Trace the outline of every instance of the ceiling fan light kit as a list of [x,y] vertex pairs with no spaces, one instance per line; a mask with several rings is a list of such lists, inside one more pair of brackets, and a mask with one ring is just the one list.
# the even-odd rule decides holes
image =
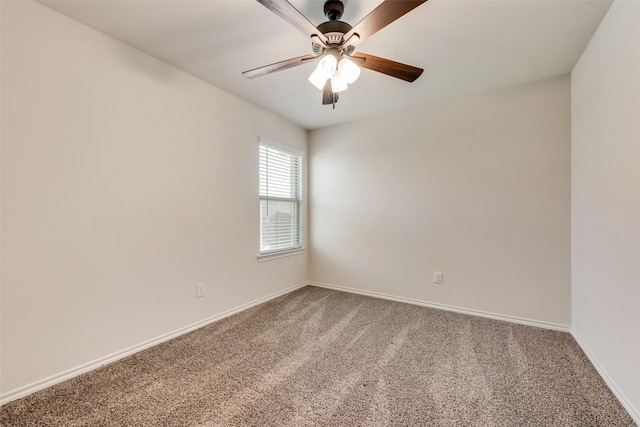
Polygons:
[[354,83],[359,77],[361,70],[355,63],[346,57],[342,57],[338,63],[338,59],[342,55],[337,49],[331,48],[326,51],[308,80],[319,90],[323,90],[327,80],[331,79],[332,89],[333,93],[341,92],[347,89],[349,84]]
[[423,73],[422,69],[364,53],[355,53],[356,46],[370,36],[428,0],[385,0],[354,27],[340,20],[345,7],[340,0],[327,0],[324,5],[324,13],[328,20],[316,27],[292,5],[286,0],[256,0],[261,4],[296,27],[311,38],[313,55],[305,55],[243,72],[247,78],[254,78],[278,71],[294,67],[313,60],[320,60],[308,80],[317,88],[323,91],[322,103],[335,106],[339,93],[347,89],[349,84],[354,83],[360,75],[362,67],[410,82],[414,81]]

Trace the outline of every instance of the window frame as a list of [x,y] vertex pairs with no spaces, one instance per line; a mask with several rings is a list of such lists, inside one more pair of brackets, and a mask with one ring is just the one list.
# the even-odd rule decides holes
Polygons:
[[[260,136],[258,147],[258,212],[259,230],[258,253],[257,257],[259,262],[279,258],[300,254],[305,251],[304,242],[304,217],[303,213],[304,199],[304,188],[303,184],[304,170],[304,152],[294,147],[278,143]],[[271,197],[261,194],[261,177],[263,173],[261,158],[263,145],[267,150],[270,148],[288,155],[298,157],[297,198],[277,197]],[[292,231],[298,235],[298,241],[296,245],[286,247],[277,249],[263,250],[262,246],[263,238],[262,210],[261,208],[263,201],[276,200],[293,203],[296,211],[296,228]]]

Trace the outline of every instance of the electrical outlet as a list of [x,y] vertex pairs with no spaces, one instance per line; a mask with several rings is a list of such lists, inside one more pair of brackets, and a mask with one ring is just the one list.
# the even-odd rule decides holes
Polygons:
[[200,283],[196,285],[196,298],[200,298],[205,296],[205,287],[204,283]]
[[433,280],[435,284],[443,284],[443,273],[441,272],[434,272],[433,276]]

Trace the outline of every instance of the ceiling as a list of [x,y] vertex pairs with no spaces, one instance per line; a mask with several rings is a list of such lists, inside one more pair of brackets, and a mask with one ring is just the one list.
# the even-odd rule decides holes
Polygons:
[[[415,9],[364,41],[357,47],[359,51],[419,67],[425,70],[421,77],[411,84],[364,68],[359,79],[342,94],[335,110],[321,104],[321,92],[307,81],[316,64],[311,63],[251,80],[241,75],[242,71],[311,53],[311,41],[298,30],[254,0],[158,0],[154,1],[110,0],[59,1],[40,1],[50,7],[252,103],[278,114],[307,129],[319,128],[540,79],[569,73],[572,69],[610,5],[612,0],[431,0]],[[344,0],[345,10],[341,20],[354,25],[379,4],[382,0]],[[322,0],[289,0],[315,25],[325,22]]]

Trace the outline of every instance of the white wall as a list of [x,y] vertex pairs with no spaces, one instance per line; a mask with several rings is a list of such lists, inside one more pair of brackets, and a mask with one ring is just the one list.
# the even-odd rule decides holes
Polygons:
[[572,324],[574,333],[609,380],[636,421],[640,422],[640,129],[640,13],[640,2],[615,1],[612,5],[572,73],[572,305],[573,309]]
[[[312,281],[364,291],[539,321],[566,327],[570,324],[570,79],[566,76],[519,86],[444,104],[309,132],[311,236],[310,272]],[[434,271],[444,272],[445,285],[434,285],[431,278]]]
[[[306,150],[306,131],[115,40],[34,2],[2,2],[2,343],[1,391],[5,396],[22,387],[130,347],[306,281],[308,277],[306,254],[258,263],[258,136],[262,136]],[[195,284],[205,282],[208,295],[196,301]]]

